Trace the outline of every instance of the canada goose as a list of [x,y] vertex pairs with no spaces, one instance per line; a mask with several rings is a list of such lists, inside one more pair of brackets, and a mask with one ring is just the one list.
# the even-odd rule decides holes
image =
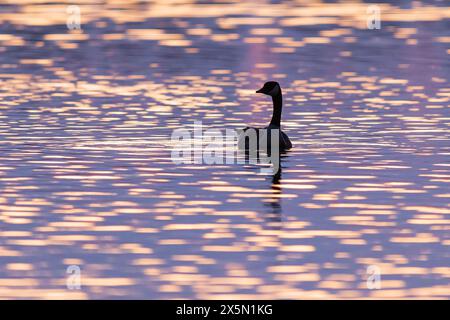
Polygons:
[[270,151],[271,145],[271,136],[275,130],[278,130],[279,138],[279,150],[284,151],[292,148],[292,144],[289,138],[280,128],[281,123],[282,103],[282,95],[281,88],[278,82],[270,81],[266,82],[262,88],[256,91],[256,93],[262,93],[271,96],[273,101],[273,113],[270,125],[264,128],[257,128],[247,127],[244,129],[242,131],[239,138],[239,148],[249,150],[251,146],[251,143],[249,143],[250,131],[254,131],[256,133],[258,149],[266,147],[264,146],[259,146],[259,140],[260,130],[264,130],[267,131],[267,150]]

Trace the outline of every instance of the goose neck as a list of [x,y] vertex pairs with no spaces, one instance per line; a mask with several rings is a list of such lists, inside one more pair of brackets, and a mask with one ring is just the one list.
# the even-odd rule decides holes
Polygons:
[[277,95],[273,96],[272,95],[273,105],[273,114],[272,119],[270,123],[271,125],[280,126],[281,121],[282,103],[282,98],[281,89],[280,91]]

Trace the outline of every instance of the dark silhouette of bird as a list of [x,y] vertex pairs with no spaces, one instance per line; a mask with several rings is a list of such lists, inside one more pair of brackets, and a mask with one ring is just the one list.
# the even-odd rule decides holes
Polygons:
[[[277,143],[277,135],[278,137],[278,151],[284,151],[292,148],[292,144],[288,136],[281,129],[282,99],[282,92],[279,83],[274,81],[270,81],[265,83],[263,87],[255,92],[258,93],[262,93],[272,97],[273,105],[273,114],[269,125],[264,128],[245,127],[239,134],[239,140],[238,144],[240,149],[245,149],[246,151],[250,151],[255,148],[258,150],[266,150],[269,155],[271,154],[272,138]],[[265,139],[266,141],[261,140],[260,138]]]

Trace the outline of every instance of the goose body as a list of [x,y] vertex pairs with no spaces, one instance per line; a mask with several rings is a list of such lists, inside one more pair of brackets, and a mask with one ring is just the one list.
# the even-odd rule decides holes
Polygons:
[[[256,133],[257,144],[256,145],[258,149],[267,147],[267,150],[271,150],[271,143],[272,139],[276,141],[277,134],[278,136],[278,142],[279,150],[282,151],[288,150],[292,148],[292,144],[288,136],[281,129],[282,96],[281,87],[277,82],[269,81],[264,84],[263,88],[256,91],[256,93],[262,93],[271,96],[273,101],[273,113],[271,121],[267,127],[261,128],[245,127],[239,137],[239,148],[247,150],[251,149],[254,147],[250,142],[249,137]],[[264,137],[266,135],[267,144],[260,145],[260,137]]]

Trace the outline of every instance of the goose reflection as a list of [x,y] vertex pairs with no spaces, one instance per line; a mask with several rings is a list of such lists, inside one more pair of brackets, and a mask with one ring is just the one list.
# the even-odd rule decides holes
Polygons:
[[[282,206],[281,202],[282,194],[282,186],[281,182],[283,169],[282,167],[283,159],[287,158],[288,154],[285,152],[281,153],[278,153],[276,157],[274,153],[270,157],[271,165],[271,169],[273,172],[266,181],[272,192],[267,194],[267,197],[261,200],[263,205],[266,209],[266,213],[264,217],[270,229],[281,229],[282,213]],[[245,153],[245,164],[254,164],[258,162],[263,156],[267,156],[267,154],[262,155],[261,153],[257,153],[254,157],[251,156],[247,153]]]
[[270,163],[272,167],[267,170],[273,170],[270,176],[270,187],[272,191],[267,198],[262,199],[263,206],[267,209],[267,214],[265,217],[268,224],[273,229],[281,229],[281,221],[282,207],[281,203],[282,193],[282,186],[280,182],[282,178],[282,159],[287,158],[288,154],[287,152],[273,152],[270,156],[267,151],[258,150],[257,154],[251,154],[245,151],[241,153],[244,157],[244,164],[256,164],[261,162],[261,158]]
[[[271,179],[271,183],[270,187],[272,191],[268,199],[264,199],[264,206],[268,209],[267,211],[266,220],[271,229],[281,229],[282,213],[281,196],[282,192],[282,188],[280,182],[282,175],[281,154],[278,154],[278,168],[272,176]],[[283,157],[287,156],[283,153]]]

